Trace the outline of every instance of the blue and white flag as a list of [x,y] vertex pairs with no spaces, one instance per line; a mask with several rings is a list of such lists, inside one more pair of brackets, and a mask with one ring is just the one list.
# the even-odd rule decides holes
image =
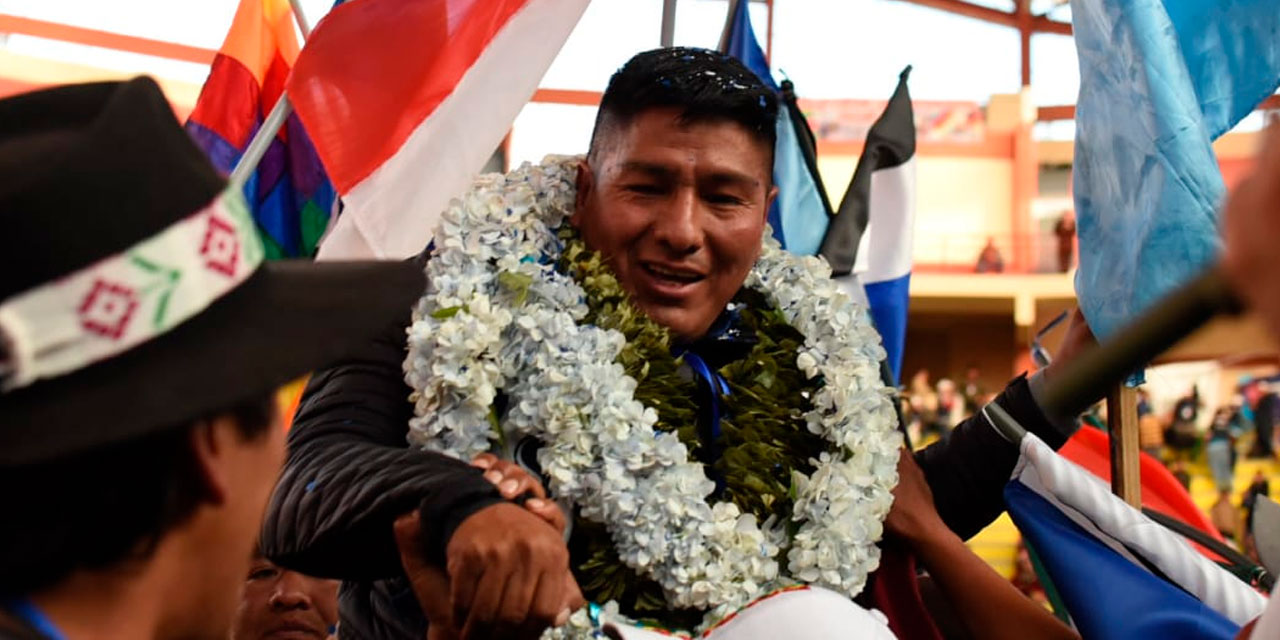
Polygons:
[[1037,554],[1084,640],[1146,638],[1181,638],[1232,639],[1243,625],[1261,614],[1268,601],[1236,577],[1193,549],[1187,542],[1115,496],[1100,479],[1056,453],[1035,436],[1027,434],[1020,443],[1021,458],[1004,493],[1007,508],[1015,524]]
[[1074,185],[1080,252],[1076,289],[1093,333],[1104,339],[1168,291],[1180,285],[1213,260],[1218,249],[1216,210],[1225,188],[1210,143],[1250,113],[1280,83],[1280,13],[1275,0],[1071,0],[1072,18],[1081,78],[1076,117]]
[[[832,214],[812,157],[811,131],[797,131],[796,126],[806,126],[793,101],[780,96],[777,124],[773,178],[780,191],[769,212],[769,222],[776,238],[786,250],[799,255],[817,255]],[[779,87],[772,77],[766,57],[754,34],[747,9],[748,0],[736,0],[733,4],[722,42],[722,51],[738,59],[759,77],[765,85],[777,92]]]
[[909,67],[902,72],[896,89],[881,116],[868,131],[863,151],[840,206],[827,231],[821,250],[843,288],[856,298],[861,297],[858,289],[862,288],[875,325],[882,337],[894,383],[899,381],[906,334],[915,219],[916,172],[914,115],[907,83]]

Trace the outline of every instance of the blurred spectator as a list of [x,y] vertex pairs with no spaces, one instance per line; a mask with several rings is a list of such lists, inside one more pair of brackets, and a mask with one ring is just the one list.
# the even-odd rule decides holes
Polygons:
[[1216,411],[1207,436],[1206,455],[1216,488],[1220,491],[1230,492],[1233,484],[1235,461],[1233,450],[1235,438],[1230,429],[1231,408],[1223,407]]
[[998,249],[994,246],[994,241],[992,237],[988,237],[986,243],[980,253],[975,269],[976,273],[999,273],[1003,272],[1004,266],[1003,258]]
[[1265,458],[1269,459],[1274,457],[1274,439],[1277,416],[1280,411],[1280,398],[1269,384],[1259,383],[1255,386],[1258,390],[1258,399],[1254,409],[1256,431],[1254,444],[1249,453],[1250,458]]
[[959,392],[954,382],[949,379],[944,378],[939,381],[937,386],[938,408],[938,424],[947,432],[965,418],[965,399]]
[[1057,252],[1059,271],[1063,273],[1070,271],[1073,262],[1074,248],[1076,236],[1076,225],[1073,212],[1067,209],[1061,216],[1055,224],[1054,233],[1057,239]]
[[910,405],[921,430],[921,438],[935,432],[938,419],[938,398],[930,382],[930,372],[926,369],[921,369],[913,377],[909,389]]
[[964,418],[964,400],[951,380],[944,378],[937,383],[936,393],[930,393],[922,404],[931,405],[932,410],[922,415],[922,435],[927,436],[931,435],[935,436],[941,441],[945,441],[953,428]]
[[1244,525],[1242,533],[1243,544],[1246,554],[1255,562],[1259,561],[1252,530],[1254,510],[1259,496],[1266,496],[1270,498],[1269,483],[1261,470],[1257,470],[1250,483],[1242,496],[1241,507],[1244,513]]
[[1014,586],[1025,595],[1042,606],[1048,606],[1049,602],[1046,591],[1040,582],[1024,540],[1019,539],[1015,552],[1014,573],[1011,580]]
[[1250,484],[1246,489],[1242,497],[1241,505],[1244,510],[1245,516],[1245,526],[1246,532],[1252,529],[1253,512],[1258,496],[1265,496],[1270,497],[1269,484],[1267,479],[1263,474],[1261,470],[1255,472]]
[[1139,430],[1139,442],[1141,450],[1158,460],[1162,460],[1164,440],[1163,430],[1159,420],[1155,415],[1152,409],[1148,392],[1140,387],[1137,391],[1138,398],[1137,403],[1137,410]]
[[967,368],[966,372],[965,383],[962,391],[965,403],[965,412],[970,415],[977,413],[985,403],[984,401],[986,394],[980,379],[981,375],[978,367],[972,365]]
[[1235,540],[1237,535],[1241,519],[1239,511],[1231,501],[1231,491],[1229,487],[1219,490],[1217,501],[1210,508],[1209,513],[1212,523],[1224,537],[1230,540]]
[[308,639],[323,640],[334,636],[338,619],[337,602],[339,581],[311,577],[279,567],[258,554],[254,560],[244,585],[243,595],[233,625],[231,640],[299,640]]
[[1179,454],[1188,455],[1198,443],[1199,437],[1196,424],[1201,406],[1197,387],[1193,386],[1188,394],[1180,398],[1175,404],[1169,429],[1165,436],[1165,444]]
[[1163,430],[1159,420],[1153,413],[1139,414],[1139,442],[1141,450],[1157,460],[1163,460],[1163,449],[1164,441]]

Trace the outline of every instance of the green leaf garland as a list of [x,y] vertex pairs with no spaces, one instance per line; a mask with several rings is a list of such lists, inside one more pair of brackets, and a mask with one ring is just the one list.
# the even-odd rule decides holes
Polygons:
[[[730,386],[718,442],[722,456],[711,465],[725,483],[719,500],[728,500],[763,523],[771,519],[787,524],[789,535],[796,524],[791,519],[795,491],[791,484],[793,470],[808,475],[815,470],[811,462],[830,446],[821,436],[808,431],[803,415],[812,409],[809,399],[823,381],[807,379],[796,363],[796,353],[805,340],[759,292],[743,288],[734,299],[743,306],[739,315],[759,340],[749,355],[718,370]],[[558,267],[574,278],[586,293],[589,312],[583,323],[619,331],[627,340],[617,360],[637,383],[634,398],[658,413],[657,430],[675,432],[697,460],[708,463],[698,432],[698,386],[671,351],[672,338],[668,330],[648,318],[631,300],[599,254],[589,250],[571,227],[565,227],[558,233],[564,247]],[[702,611],[669,609],[660,586],[621,563],[606,526],[576,517],[570,549],[576,576],[587,599],[596,602],[617,601],[624,614],[670,629],[693,629],[702,621]],[[777,558],[785,566],[787,549],[784,545]]]

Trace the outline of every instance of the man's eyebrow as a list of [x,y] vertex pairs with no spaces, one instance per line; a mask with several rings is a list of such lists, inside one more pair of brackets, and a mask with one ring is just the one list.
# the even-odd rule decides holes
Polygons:
[[635,172],[644,174],[650,177],[661,179],[670,179],[675,175],[676,171],[661,164],[641,161],[628,161],[622,163],[619,168],[619,172]]
[[719,186],[738,187],[754,189],[760,185],[760,181],[756,178],[748,174],[731,170],[717,170],[703,177],[700,181],[707,185],[712,187]]
[[[711,187],[722,186],[754,188],[760,186],[760,181],[751,175],[729,169],[719,169],[703,175],[699,176],[699,182]],[[628,161],[621,164],[619,168],[619,172],[637,172],[658,179],[670,179],[676,176],[677,171],[661,164],[641,161]]]

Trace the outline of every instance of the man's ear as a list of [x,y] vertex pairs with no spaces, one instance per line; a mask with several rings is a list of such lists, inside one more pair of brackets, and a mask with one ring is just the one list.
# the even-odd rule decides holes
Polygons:
[[770,210],[774,202],[779,193],[778,185],[774,184],[770,186],[766,199],[763,214],[767,222],[769,209]]
[[228,457],[237,436],[236,428],[230,416],[219,416],[197,423],[190,429],[189,442],[196,463],[204,485],[206,499],[217,506],[225,503],[229,495],[231,480],[230,475],[233,471]]
[[594,175],[587,158],[583,157],[578,163],[578,171],[575,183],[576,190],[574,211],[570,218],[570,223],[575,227],[579,226],[580,220],[588,199],[591,195],[594,188]]

